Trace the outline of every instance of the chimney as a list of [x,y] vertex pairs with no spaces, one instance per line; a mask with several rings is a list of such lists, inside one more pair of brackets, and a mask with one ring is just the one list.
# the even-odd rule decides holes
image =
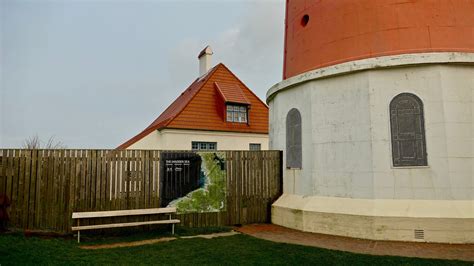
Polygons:
[[200,52],[198,56],[199,62],[199,75],[202,76],[208,72],[208,71],[211,67],[211,58],[213,53],[211,47],[208,45]]

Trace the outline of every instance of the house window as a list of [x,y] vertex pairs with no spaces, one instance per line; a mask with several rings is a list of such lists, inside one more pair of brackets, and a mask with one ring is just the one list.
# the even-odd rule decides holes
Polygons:
[[192,150],[196,151],[199,150],[209,151],[213,150],[217,150],[217,142],[204,142],[192,141]]
[[227,110],[226,115],[226,119],[228,122],[247,123],[247,106],[239,105],[227,105],[226,110]]
[[293,108],[288,112],[286,120],[286,168],[302,168],[302,128],[301,117],[300,113],[297,109]]
[[393,167],[416,166],[427,166],[427,158],[425,134],[423,108],[423,104],[420,98],[413,94],[407,93],[403,93],[396,96],[390,103],[390,117],[391,131],[392,153]]
[[261,144],[257,143],[250,143],[249,146],[249,150],[252,151],[257,151],[261,150]]

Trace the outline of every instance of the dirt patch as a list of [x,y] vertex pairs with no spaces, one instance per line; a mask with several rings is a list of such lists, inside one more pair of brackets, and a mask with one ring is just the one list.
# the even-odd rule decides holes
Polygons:
[[137,241],[129,242],[116,243],[110,244],[94,245],[80,246],[81,249],[93,250],[98,249],[107,249],[114,248],[127,247],[131,247],[145,245],[158,243],[163,242],[168,242],[177,239],[176,237],[166,237],[164,238],[154,239]]
[[221,237],[232,236],[240,233],[233,231],[229,232],[217,233],[210,234],[207,234],[191,236],[184,236],[179,238],[181,238],[185,239],[198,238],[213,239],[211,238]]
[[[129,242],[125,242],[109,244],[93,245],[85,245],[79,247],[82,249],[92,250],[99,249],[105,249],[125,247],[131,247],[145,245],[172,241],[178,239],[177,237],[164,237],[164,238],[145,240]],[[240,233],[233,231],[229,232],[217,233],[189,236],[184,236],[179,238],[186,239],[197,238],[201,238],[210,239],[218,237],[223,237],[235,235]]]

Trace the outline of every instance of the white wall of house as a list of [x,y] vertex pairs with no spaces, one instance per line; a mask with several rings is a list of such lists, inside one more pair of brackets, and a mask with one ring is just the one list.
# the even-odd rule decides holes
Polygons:
[[[284,195],[274,204],[272,216],[275,223],[307,231],[380,239],[413,240],[413,229],[427,229],[426,241],[445,242],[471,242],[474,238],[474,173],[474,122],[474,54],[450,53],[431,53],[381,57],[351,62],[305,73],[275,85],[267,94],[270,108],[270,149],[286,150],[286,116],[290,109],[296,108],[300,111],[302,119],[302,169],[286,169],[284,160]],[[394,96],[404,92],[414,93],[423,101],[428,162],[428,166],[416,167],[392,167],[389,105]],[[354,231],[354,223],[360,226]],[[346,215],[359,215],[351,218]]]
[[149,149],[172,150],[192,150],[191,144],[193,141],[204,142],[217,142],[217,150],[249,150],[249,144],[261,144],[261,150],[268,150],[268,134],[237,133],[233,132],[207,131],[195,130],[173,129],[164,129],[159,131],[157,130],[152,132],[137,142],[131,145],[128,149]]

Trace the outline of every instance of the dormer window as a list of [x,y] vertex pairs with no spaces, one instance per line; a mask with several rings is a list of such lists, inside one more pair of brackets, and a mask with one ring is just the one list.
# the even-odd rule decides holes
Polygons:
[[219,100],[219,106],[217,111],[223,116],[224,121],[234,123],[243,123],[248,124],[249,111],[251,107],[251,102],[247,98],[244,92],[241,87],[237,84],[233,83],[220,83],[215,82],[215,87],[217,91],[217,95]]
[[247,123],[247,106],[241,105],[227,104],[226,107],[226,118],[227,122],[243,123]]

